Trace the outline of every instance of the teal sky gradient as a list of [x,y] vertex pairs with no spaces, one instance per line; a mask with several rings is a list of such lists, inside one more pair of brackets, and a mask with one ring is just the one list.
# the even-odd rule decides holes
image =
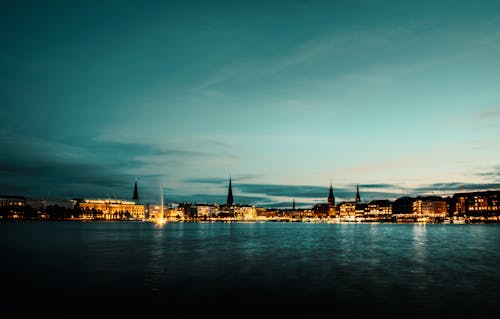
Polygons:
[[[303,198],[303,205],[326,200],[330,180],[337,189],[354,189],[355,185],[391,185],[370,196],[396,197],[402,194],[433,193],[425,187],[439,183],[453,187],[436,189],[436,193],[448,194],[470,185],[475,189],[500,189],[500,1],[177,1],[13,1],[0,4],[0,146],[4,153],[0,162],[0,193],[33,196],[84,197],[131,197],[134,179],[138,177],[143,197],[155,200],[162,184],[167,201],[202,200],[202,195],[225,197],[226,184],[219,182],[233,176],[235,198],[247,196],[257,203],[279,205],[301,194],[275,195],[242,185],[283,185],[298,193],[296,186],[325,187],[324,196]],[[350,200],[350,193],[340,193],[339,200]],[[210,179],[217,182],[199,183],[198,179]]]

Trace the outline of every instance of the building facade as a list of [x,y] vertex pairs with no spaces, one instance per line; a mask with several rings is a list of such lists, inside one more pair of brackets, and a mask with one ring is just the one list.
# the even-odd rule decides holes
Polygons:
[[144,205],[136,204],[135,202],[112,199],[85,199],[77,204],[82,214],[82,218],[87,219],[117,220],[143,220],[146,218]]

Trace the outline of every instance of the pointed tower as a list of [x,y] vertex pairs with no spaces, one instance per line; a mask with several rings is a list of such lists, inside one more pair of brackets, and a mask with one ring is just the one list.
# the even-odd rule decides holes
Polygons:
[[328,199],[328,204],[333,205],[335,205],[335,196],[334,198],[332,183],[330,185]]
[[131,198],[135,201],[138,201],[139,199],[138,189],[137,184],[137,178],[135,182],[133,197]]
[[355,201],[358,202],[362,201],[361,200],[359,190],[359,185],[357,185],[357,189]]
[[292,208],[295,212],[296,207],[295,203],[295,199],[294,198],[292,204]]
[[231,177],[230,176],[229,183],[229,187],[228,191],[227,200],[226,206],[227,205],[229,206],[233,204],[233,200],[232,187]]

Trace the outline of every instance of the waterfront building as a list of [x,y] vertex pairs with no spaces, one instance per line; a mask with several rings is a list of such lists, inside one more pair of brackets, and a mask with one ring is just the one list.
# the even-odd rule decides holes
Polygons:
[[329,192],[326,203],[319,203],[314,205],[312,210],[315,216],[321,218],[335,217],[336,215],[335,196],[334,196],[332,183],[330,183]]
[[356,206],[357,202],[355,201],[346,201],[338,205],[338,212],[337,214],[340,219],[340,221],[350,221],[348,222],[356,221]]
[[277,209],[271,208],[257,207],[259,208],[256,208],[257,219],[262,220],[271,220],[275,218],[279,217],[279,212]]
[[209,219],[218,215],[218,209],[219,208],[214,205],[206,204],[197,204],[196,207],[196,213],[198,218],[205,219]]
[[144,205],[140,205],[130,201],[125,201],[114,199],[85,199],[77,204],[82,213],[82,217],[88,219],[117,220],[141,220],[145,219],[145,209]]
[[366,203],[359,203],[359,202],[355,204],[355,220],[358,221],[365,221],[365,214],[368,208],[368,204]]
[[[444,198],[437,196],[419,196],[415,198],[406,197],[396,200],[393,206],[393,220],[397,222],[419,222],[432,223],[441,222],[448,217],[447,208],[447,203]],[[410,204],[411,210],[408,212],[408,205]]]
[[446,202],[443,198],[435,196],[429,197],[417,197],[413,202],[413,213],[415,214],[422,215],[428,217],[446,217],[447,213],[447,206]]
[[313,206],[313,211],[315,216],[320,218],[329,216],[330,210],[331,205],[327,203],[318,203]]
[[359,192],[359,185],[357,185],[356,193],[354,201],[345,201],[335,206],[335,213],[336,221],[345,222],[353,222],[355,221],[360,222],[364,220],[364,213],[366,206],[361,203],[361,198]]
[[197,207],[190,202],[184,202],[179,204],[177,209],[182,212],[181,213],[184,218],[188,220],[195,220],[197,217]]
[[390,221],[392,216],[392,205],[391,201],[387,200],[374,200],[366,204],[364,214],[365,220],[370,221]]
[[14,219],[23,218],[25,210],[26,204],[26,198],[23,196],[16,196],[0,195],[0,218],[9,219]]
[[184,220],[184,216],[183,211],[176,208],[172,207],[165,210],[164,211],[165,218],[168,220],[177,221]]
[[148,204],[146,211],[146,219],[153,221],[160,220],[158,219],[164,218],[168,220],[184,220],[184,210],[174,206],[167,206],[163,207],[163,212],[161,204]]
[[233,208],[234,215],[236,219],[241,220],[256,220],[257,216],[257,211],[254,205],[234,205]]
[[454,194],[451,198],[450,203],[451,213],[454,218],[466,218],[490,221],[497,221],[500,216],[500,191],[477,191],[479,192],[461,193]]

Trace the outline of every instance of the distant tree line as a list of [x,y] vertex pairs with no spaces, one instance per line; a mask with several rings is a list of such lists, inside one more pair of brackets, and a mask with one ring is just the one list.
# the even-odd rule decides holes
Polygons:
[[29,205],[20,208],[14,209],[8,206],[0,206],[0,215],[2,219],[10,219],[18,217],[24,219],[45,219],[62,220],[74,218],[79,218],[82,214],[82,210],[76,204],[74,207],[70,208],[57,205],[52,205],[42,206],[37,208]]

